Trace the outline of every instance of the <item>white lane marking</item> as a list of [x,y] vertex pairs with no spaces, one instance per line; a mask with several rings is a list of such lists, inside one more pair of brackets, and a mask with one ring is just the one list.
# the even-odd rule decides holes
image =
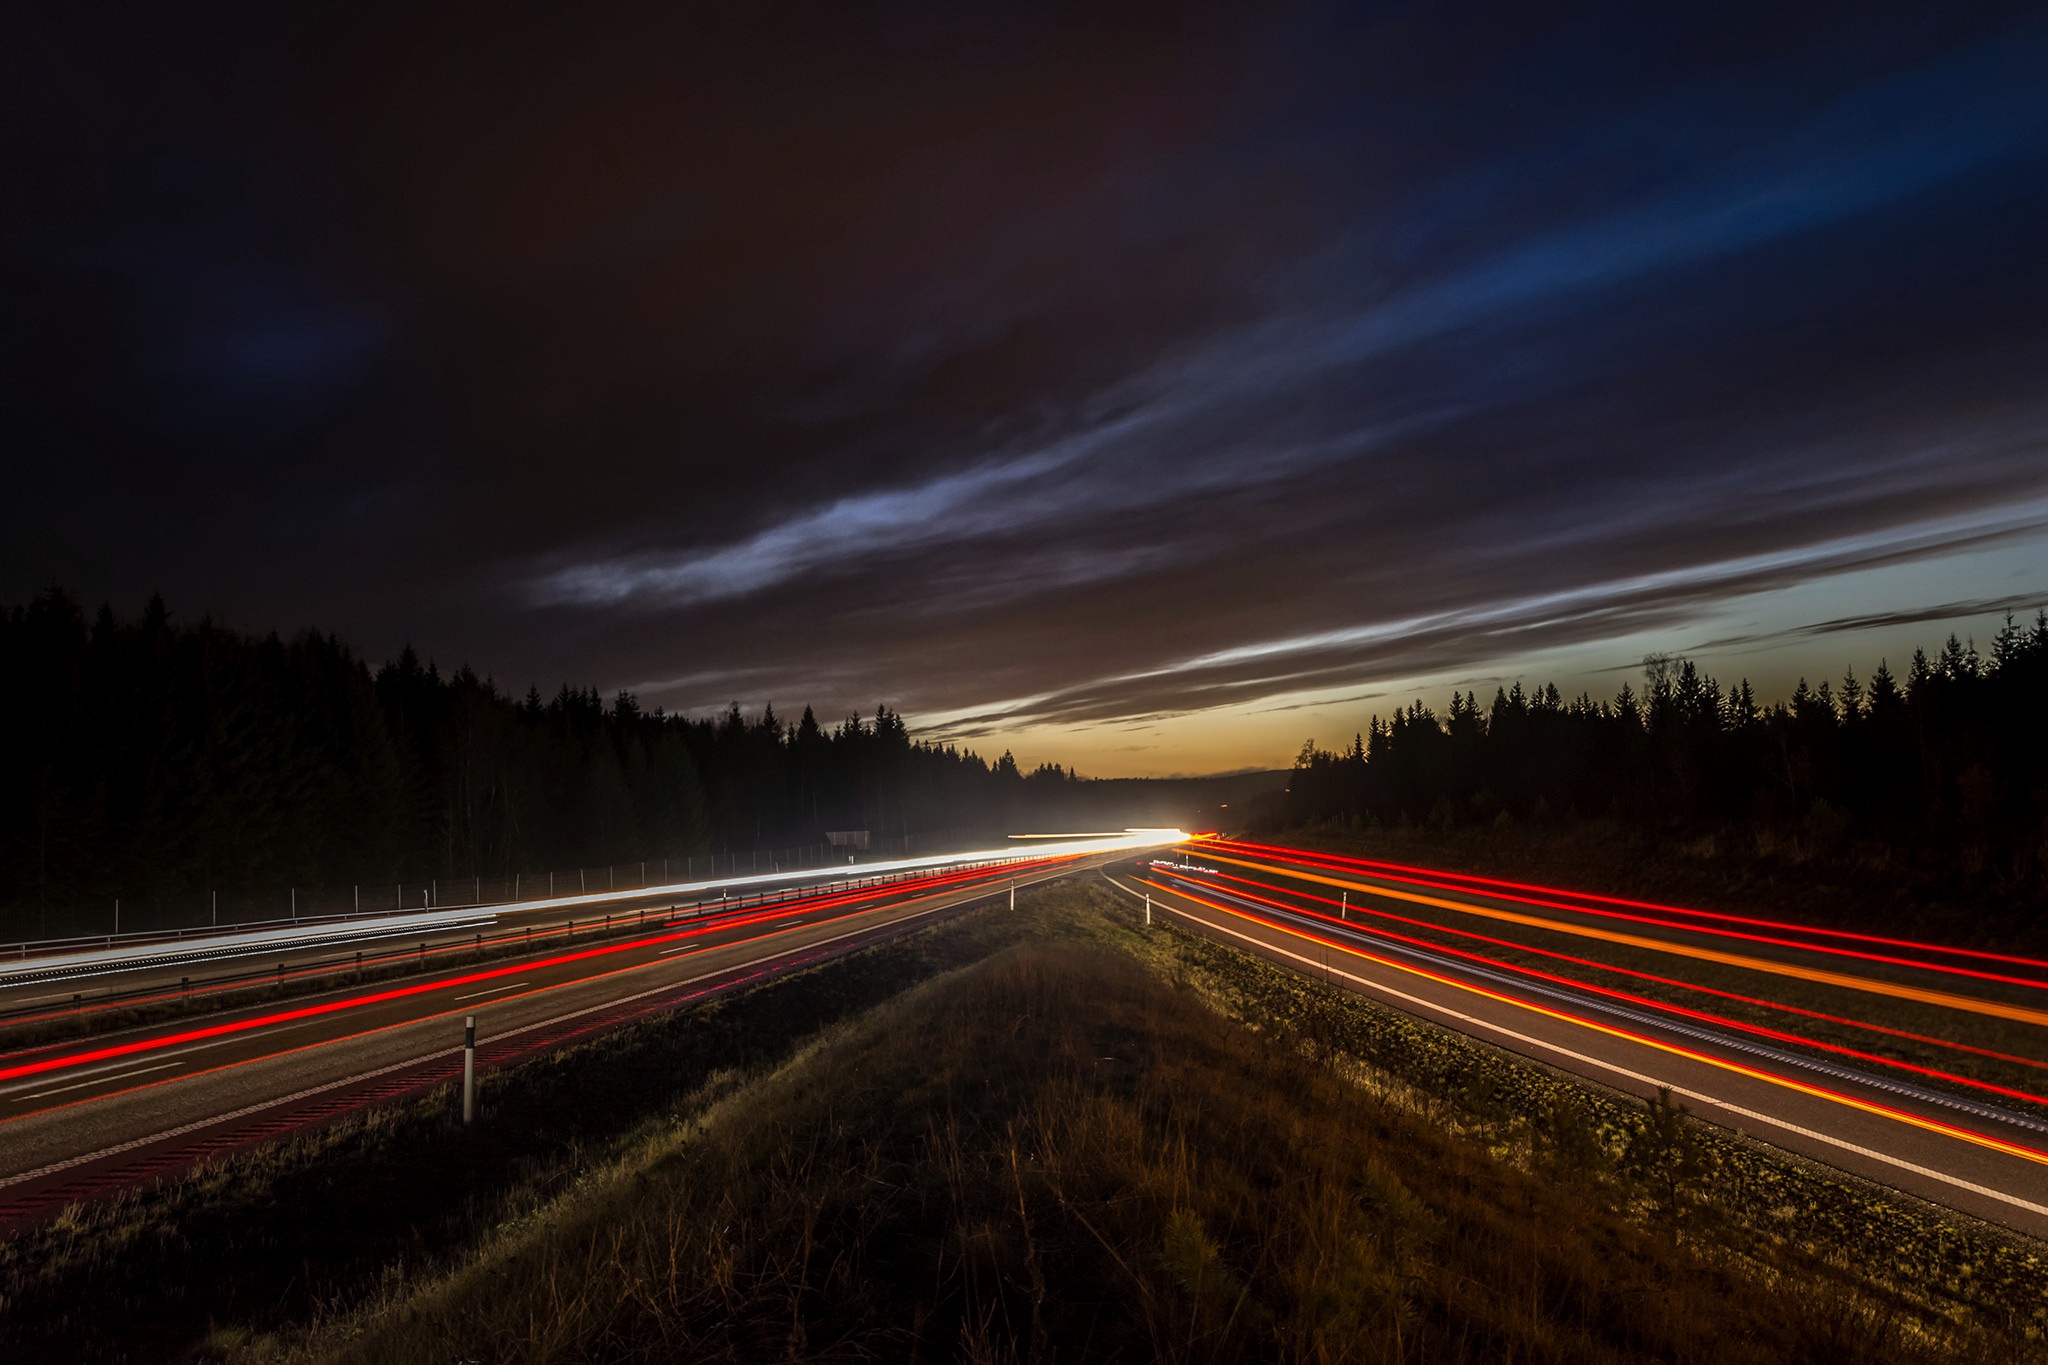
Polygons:
[[177,1062],[165,1062],[159,1064],[138,1069],[115,1076],[99,1076],[71,1084],[17,1097],[16,1102],[39,1099],[99,1084],[116,1083],[141,1075],[181,1065]]
[[456,1001],[465,1001],[518,988],[528,984],[525,980],[453,997]]
[[[1418,997],[1387,984],[1367,978],[1239,932],[1175,906],[1172,912],[1228,935],[1292,959],[1312,969],[1322,970],[1396,997],[1415,1006],[1601,1070],[1700,1101],[1723,1110],[1927,1178],[2001,1202],[2043,1217],[2048,1217],[2047,1206],[1815,1130],[1734,1103],[1693,1088],[1668,1082]],[[1117,888],[1135,896],[1127,887]]]
[[[443,1055],[451,1055],[462,1050],[458,1047],[428,1053],[282,1096],[253,1103],[225,1114],[208,1117],[0,1179],[0,1189],[58,1173],[111,1156],[118,1155],[347,1086],[413,1067]],[[750,961],[719,968],[618,999],[610,1000],[507,1031],[493,1038],[509,1037],[651,996],[680,989],[710,977],[755,966],[782,957],[811,950],[871,931],[870,925],[809,943],[782,948]],[[884,927],[892,927],[957,906],[959,901],[927,908],[888,922]],[[1019,879],[1019,888],[1077,874],[1085,869],[1064,869],[1029,880]],[[968,900],[995,897],[1003,893],[1000,889]],[[424,1023],[446,1015],[436,1015],[409,1022]]]

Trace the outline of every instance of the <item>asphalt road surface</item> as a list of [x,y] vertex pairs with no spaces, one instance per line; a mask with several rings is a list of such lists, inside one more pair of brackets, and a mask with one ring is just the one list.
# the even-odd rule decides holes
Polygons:
[[232,1128],[381,1077],[414,1075],[429,1064],[441,1078],[460,1051],[464,1016],[476,1015],[481,1056],[506,1056],[521,1042],[569,1036],[582,1020],[619,1021],[693,999],[707,983],[759,979],[919,925],[963,906],[1099,866],[1113,854],[1016,866],[949,871],[878,885],[818,888],[799,899],[702,914],[650,915],[641,929],[636,906],[616,911],[613,936],[542,940],[531,953],[464,963],[459,940],[417,974],[0,1054],[0,1221],[34,1203],[27,1194],[59,1183],[76,1195],[79,1169],[104,1172],[93,1193],[118,1187],[127,1171],[162,1173],[142,1160],[154,1146],[190,1145],[195,1133]]
[[[1423,935],[1371,917],[1374,909],[1411,915],[1426,900],[1437,922],[1515,928],[1535,942],[1581,932],[1628,940],[1627,952],[1662,954],[1683,965],[1702,952],[1755,964],[1715,967],[1769,981],[1787,969],[1805,976],[1865,979],[1875,985],[1823,984],[1852,998],[1918,991],[1905,1005],[1922,1012],[1961,1008],[1959,1030],[1985,1020],[1977,1004],[1949,1005],[1946,997],[1987,1004],[2000,1028],[2027,1036],[2037,1011],[2024,986],[1943,975],[1923,988],[1901,967],[1844,970],[1840,961],[1785,946],[1731,953],[1715,946],[1709,929],[1618,934],[1597,910],[1531,912],[1531,896],[1489,896],[1470,886],[1418,890],[1417,880],[1280,851],[1198,842],[1164,858],[1132,860],[1104,872],[1110,882],[1183,927],[1503,1048],[1646,1099],[1664,1087],[1699,1116],[1839,1169],[2036,1236],[2048,1236],[2048,1108],[1800,1047],[1649,1004],[1628,1003],[1490,962],[1458,957],[1446,930]],[[2048,1031],[2040,1031],[2024,1061],[2048,1053]],[[1532,931],[1519,920],[1563,927]],[[1984,974],[2021,979],[2016,970]]]

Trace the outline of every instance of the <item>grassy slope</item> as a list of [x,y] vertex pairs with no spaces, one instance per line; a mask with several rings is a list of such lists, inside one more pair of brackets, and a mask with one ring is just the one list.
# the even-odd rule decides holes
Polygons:
[[[1038,938],[915,989],[847,1024],[768,1076],[678,1108],[561,1196],[500,1227],[454,1272],[398,1284],[383,1302],[335,1317],[309,1334],[247,1341],[222,1355],[381,1361],[809,1358],[1445,1360],[2013,1360],[2039,1353],[2044,1270],[2030,1249],[1867,1193],[1745,1150],[1749,1170],[1695,1131],[1165,929],[1141,937],[1106,890],[1074,888],[1043,897]],[[1719,1207],[1704,1196],[1730,1179],[1746,1202],[1765,1185],[1793,1211]],[[1871,1236],[1900,1241],[1903,1260],[1870,1257]]]

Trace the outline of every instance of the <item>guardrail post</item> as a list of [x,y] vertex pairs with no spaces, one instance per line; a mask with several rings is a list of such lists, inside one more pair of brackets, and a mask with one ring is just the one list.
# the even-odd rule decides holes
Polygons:
[[473,1122],[475,1093],[474,1082],[475,1042],[476,1027],[474,1015],[465,1016],[462,1105],[462,1123],[468,1125]]

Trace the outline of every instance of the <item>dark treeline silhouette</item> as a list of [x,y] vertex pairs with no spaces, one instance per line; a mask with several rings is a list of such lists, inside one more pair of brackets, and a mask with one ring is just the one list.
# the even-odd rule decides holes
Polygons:
[[1790,701],[1762,707],[1746,680],[1726,692],[1687,659],[1647,658],[1642,693],[1626,684],[1612,701],[1566,700],[1553,685],[1526,693],[1519,682],[1483,706],[1471,692],[1455,696],[1445,718],[1416,703],[1383,722],[1377,715],[1345,754],[1305,745],[1291,777],[1282,819],[1289,824],[1453,826],[1525,819],[1570,821],[1593,817],[1678,830],[1748,830],[1803,857],[1835,858],[1858,851],[1911,861],[1930,871],[2022,883],[2042,878],[2048,854],[2048,614],[2028,628],[2007,620],[1987,658],[1952,635],[1938,657],[1917,651],[1902,685],[1882,662],[1866,683],[1850,672],[1838,686],[1800,682]]
[[876,838],[993,832],[1063,816],[1084,784],[1055,764],[1022,773],[1008,753],[991,764],[973,753],[912,740],[901,717],[885,708],[823,728],[808,709],[792,724],[772,712],[698,719],[643,710],[629,693],[605,702],[593,688],[511,697],[466,668],[444,674],[409,650],[375,671],[333,635],[253,636],[207,620],[180,625],[155,598],[138,620],[121,620],[105,607],[90,621],[70,595],[54,589],[0,615],[0,906],[61,905],[109,896],[510,874],[648,858],[815,844],[831,829],[869,829]]

